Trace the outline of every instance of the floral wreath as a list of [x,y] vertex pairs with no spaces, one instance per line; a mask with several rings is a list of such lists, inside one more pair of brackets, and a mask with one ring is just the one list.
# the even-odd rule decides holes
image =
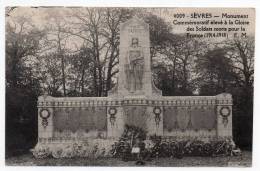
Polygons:
[[[231,113],[231,111],[229,107],[222,107],[220,110],[220,115],[223,117],[228,117]],[[227,109],[228,113],[227,111],[227,114],[224,114],[223,111],[224,110]]]
[[110,107],[108,111],[108,112],[110,115],[114,115],[118,112],[117,111],[116,107]]
[[[41,109],[40,112],[40,117],[43,119],[48,119],[50,116],[50,111],[47,109]],[[46,111],[47,112],[47,116],[43,116],[43,112]]]
[[156,106],[155,108],[154,106],[153,113],[156,114],[161,114],[161,112],[162,112],[160,107]]
[[108,111],[108,112],[110,116],[110,119],[109,117],[111,125],[114,126],[115,121],[116,119],[115,114],[116,116],[117,111],[116,107],[110,107]]
[[155,115],[155,119],[154,117],[156,125],[158,128],[159,126],[159,122],[160,124],[161,118],[160,116],[161,112],[162,112],[160,107],[156,106],[155,108],[154,106],[153,112]]
[[[48,119],[50,116],[50,111],[47,109],[43,109],[41,110],[40,111],[40,116],[42,119],[42,125],[45,129],[48,125]],[[47,114],[45,117],[43,114],[44,111],[48,112],[47,113]]]

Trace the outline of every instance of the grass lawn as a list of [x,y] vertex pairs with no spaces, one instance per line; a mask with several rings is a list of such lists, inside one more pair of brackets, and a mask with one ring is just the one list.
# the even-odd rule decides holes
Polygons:
[[[20,156],[10,157],[6,159],[6,165],[9,166],[136,166],[135,161],[131,161],[125,162],[120,159],[114,158],[107,158],[91,159],[83,158],[61,159],[48,158],[42,159],[37,159],[32,156],[32,154],[28,153]],[[160,166],[171,167],[194,166],[231,166],[247,167],[251,166],[252,153],[248,151],[243,151],[242,156],[214,157],[185,157],[181,159],[171,158],[164,158],[154,159],[148,162],[145,162],[145,166]]]

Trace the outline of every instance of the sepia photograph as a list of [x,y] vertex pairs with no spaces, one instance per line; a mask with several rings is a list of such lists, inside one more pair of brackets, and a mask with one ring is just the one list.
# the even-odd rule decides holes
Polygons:
[[255,44],[255,8],[200,8],[168,7],[97,7],[5,6],[5,166],[81,166],[134,167],[138,166],[159,167],[252,167],[253,137],[253,111]]

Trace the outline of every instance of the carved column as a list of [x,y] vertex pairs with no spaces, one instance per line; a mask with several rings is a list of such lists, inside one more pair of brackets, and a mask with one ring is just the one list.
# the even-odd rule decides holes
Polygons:
[[119,106],[108,106],[107,109],[107,136],[111,138],[120,137],[122,134],[124,130],[124,123],[123,112],[123,108]]
[[53,136],[53,106],[52,97],[50,96],[46,96],[40,96],[38,99],[38,136],[39,140],[44,139],[51,139]]
[[155,135],[153,134],[160,136],[164,135],[163,134],[163,107],[161,106],[148,106],[147,109],[148,115],[149,113],[149,118],[147,119],[148,133],[150,135]]
[[231,94],[225,93],[223,93],[216,96],[217,103],[216,115],[217,113],[217,137],[220,138],[225,138],[227,137],[232,138],[232,98]]

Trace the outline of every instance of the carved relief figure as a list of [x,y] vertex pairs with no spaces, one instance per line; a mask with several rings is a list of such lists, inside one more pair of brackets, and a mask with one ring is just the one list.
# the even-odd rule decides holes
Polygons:
[[139,42],[138,38],[132,38],[131,45],[127,53],[127,61],[125,66],[126,80],[126,87],[130,92],[134,92],[137,90],[141,90],[142,88],[143,83],[142,83],[144,68],[144,57],[142,47],[139,46]]

